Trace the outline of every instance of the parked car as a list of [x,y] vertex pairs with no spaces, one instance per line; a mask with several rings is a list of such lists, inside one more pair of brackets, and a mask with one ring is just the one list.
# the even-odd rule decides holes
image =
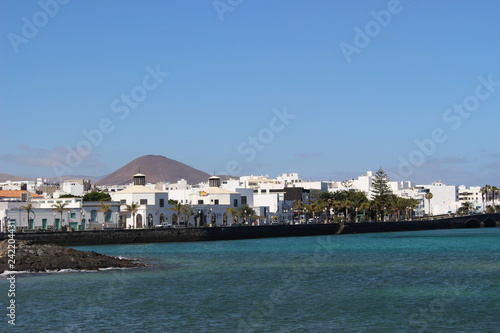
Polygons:
[[154,227],[158,228],[169,228],[173,226],[169,223],[164,222],[164,223],[159,224]]

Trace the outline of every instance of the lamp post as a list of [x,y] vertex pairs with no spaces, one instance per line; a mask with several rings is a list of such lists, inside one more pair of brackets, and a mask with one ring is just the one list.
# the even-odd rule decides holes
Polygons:
[[5,219],[5,227],[3,231],[3,232],[7,232],[10,219],[8,216],[5,216],[4,221]]
[[80,218],[81,221],[80,222],[83,230],[87,229],[85,227],[85,213],[83,209],[81,209],[80,212],[81,217]]
[[68,223],[67,230],[68,230],[72,229],[70,228],[71,216],[71,209],[68,209]]

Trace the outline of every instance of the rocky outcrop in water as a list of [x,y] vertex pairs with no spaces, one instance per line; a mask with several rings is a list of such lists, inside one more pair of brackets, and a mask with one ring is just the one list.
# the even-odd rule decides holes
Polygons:
[[[29,241],[16,241],[15,256],[12,251],[9,253],[8,240],[0,241],[0,273],[7,271],[25,271],[34,272],[57,271],[65,269],[80,270],[97,270],[105,268],[125,268],[144,267],[145,265],[134,260],[117,258],[100,254],[93,251],[81,251],[50,244],[40,245],[34,244]],[[9,261],[10,260],[15,260],[15,262]]]

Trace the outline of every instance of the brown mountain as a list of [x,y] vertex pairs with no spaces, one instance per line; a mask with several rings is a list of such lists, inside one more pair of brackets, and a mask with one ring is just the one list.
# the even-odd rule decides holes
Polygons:
[[152,183],[161,182],[169,182],[174,183],[181,179],[186,179],[189,184],[196,184],[203,181],[207,181],[210,176],[206,173],[179,162],[160,155],[145,155],[134,160],[97,182],[96,185],[121,185],[128,184],[133,182],[133,175],[139,172],[146,176],[146,182]]
[[23,181],[34,180],[36,179],[24,177],[8,174],[0,173],[0,181],[2,181],[2,182],[10,180],[11,181]]

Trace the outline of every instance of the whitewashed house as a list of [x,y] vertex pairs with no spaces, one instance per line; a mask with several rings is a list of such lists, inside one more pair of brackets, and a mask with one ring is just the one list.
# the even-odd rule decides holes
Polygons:
[[[151,228],[160,224],[171,223],[173,211],[168,203],[169,197],[168,193],[154,188],[146,186],[146,176],[139,173],[133,176],[134,180],[133,185],[121,191],[109,193],[112,199],[120,203],[120,226],[127,228]],[[127,212],[127,207],[133,203],[138,204],[136,213]]]

